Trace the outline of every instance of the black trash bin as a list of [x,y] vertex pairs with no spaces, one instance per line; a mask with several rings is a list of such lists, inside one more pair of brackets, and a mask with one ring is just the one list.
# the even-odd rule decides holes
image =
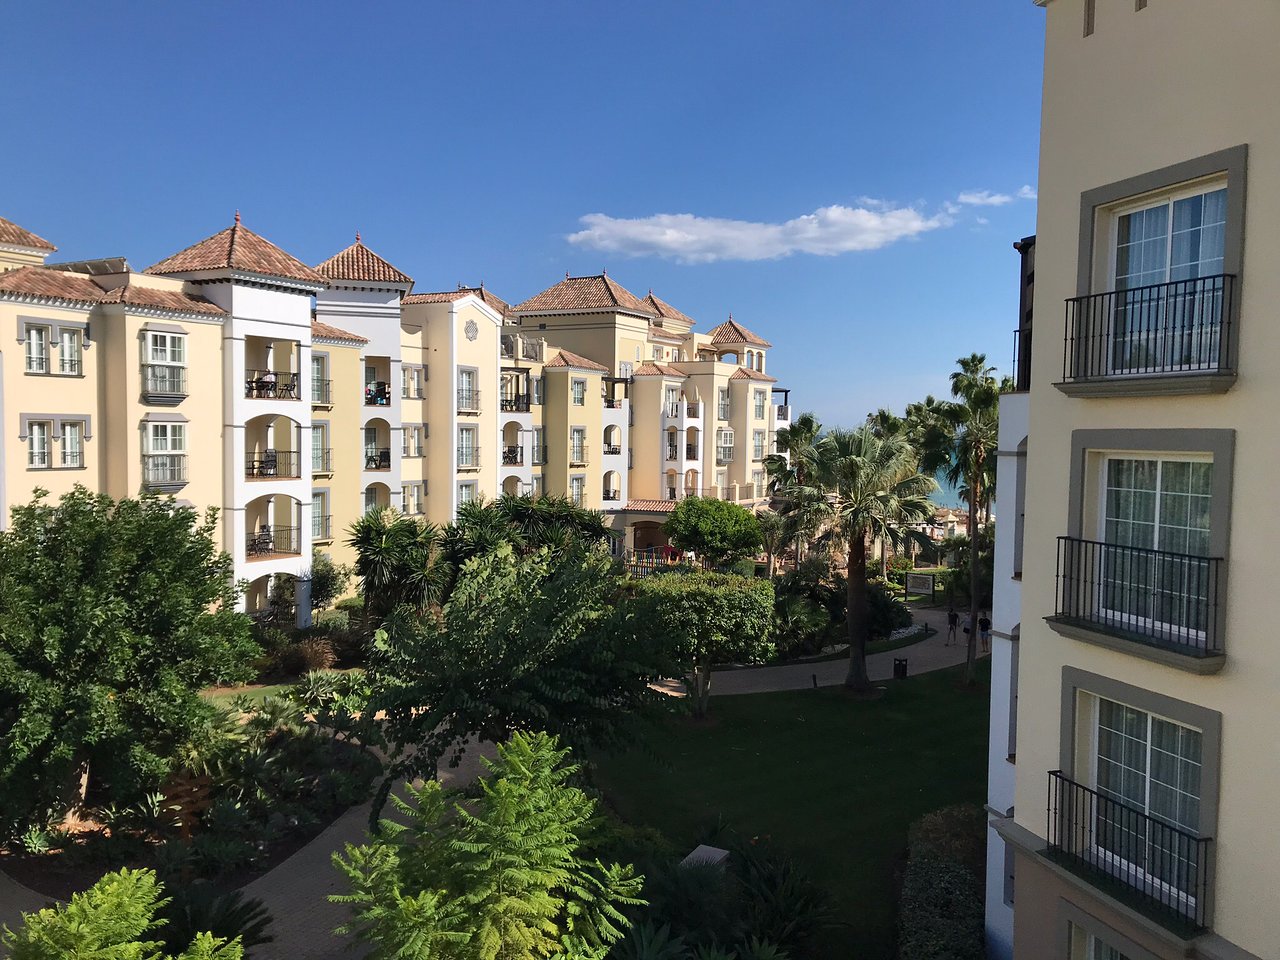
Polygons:
[[894,679],[905,679],[907,676],[907,658],[894,658],[893,663],[893,673]]

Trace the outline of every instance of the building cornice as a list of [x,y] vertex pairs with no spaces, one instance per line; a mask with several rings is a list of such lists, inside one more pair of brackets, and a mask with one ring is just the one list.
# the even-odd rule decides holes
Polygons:
[[88,312],[100,304],[95,301],[85,301],[66,298],[7,292],[0,292],[0,302],[7,302],[45,306],[50,306],[65,309],[81,310]]

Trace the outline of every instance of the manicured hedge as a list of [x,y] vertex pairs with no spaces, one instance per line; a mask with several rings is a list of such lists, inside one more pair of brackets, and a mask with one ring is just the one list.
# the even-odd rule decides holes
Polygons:
[[904,875],[899,918],[899,960],[984,960],[984,893],[981,881],[967,868],[955,862],[935,859],[917,859],[909,862]]

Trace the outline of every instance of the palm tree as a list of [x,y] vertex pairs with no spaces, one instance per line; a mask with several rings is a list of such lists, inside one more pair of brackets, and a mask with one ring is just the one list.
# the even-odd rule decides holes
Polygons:
[[766,554],[767,574],[771,579],[775,574],[778,556],[782,553],[791,537],[791,532],[783,515],[773,510],[761,509],[756,514],[760,529],[763,548]]
[[407,604],[422,612],[442,602],[450,576],[450,566],[442,551],[442,533],[439,527],[421,519],[403,516],[390,509],[369,511],[351,526],[347,543],[356,550],[355,571],[360,580],[367,618],[381,621],[399,605]]
[[879,437],[870,425],[854,431],[832,430],[815,443],[804,481],[796,481],[784,490],[786,512],[797,515],[801,527],[820,531],[819,542],[845,554],[850,664],[845,687],[862,692],[870,687],[865,660],[870,628],[867,570],[868,543],[876,537],[897,545],[910,535],[906,527],[927,519],[933,511],[928,495],[937,486],[933,478],[918,472],[918,456],[909,442],[902,436]]
[[[776,500],[785,501],[787,489],[803,484],[814,468],[815,446],[822,434],[822,424],[813,413],[806,412],[798,416],[792,424],[777,431],[776,440],[777,452],[765,457],[763,464],[768,479],[770,495]],[[794,543],[797,562],[802,558],[806,540],[817,532],[804,526],[800,514],[787,510],[785,502],[778,504],[787,520],[787,528]]]

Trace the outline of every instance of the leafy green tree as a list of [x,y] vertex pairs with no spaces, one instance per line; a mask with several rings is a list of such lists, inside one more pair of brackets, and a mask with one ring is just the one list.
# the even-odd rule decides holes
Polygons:
[[735,503],[718,499],[692,496],[679,501],[667,520],[664,528],[672,544],[683,550],[690,550],[705,557],[718,566],[729,564],[737,560],[755,555],[762,545],[761,526],[754,513]]
[[693,680],[693,708],[696,716],[705,716],[708,708],[713,665],[733,662],[762,662],[773,652],[770,639],[774,614],[774,588],[770,580],[715,573],[672,573],[649,577],[636,585],[641,615],[651,631],[671,645],[671,656]]
[[371,693],[367,714],[379,716],[390,764],[374,812],[379,809],[394,781],[434,777],[441,758],[458,759],[460,742],[472,737],[501,743],[515,730],[547,730],[574,747],[628,743],[632,721],[659,711],[665,699],[649,684],[672,674],[661,656],[660,640],[644,629],[631,606],[619,603],[621,586],[607,554],[574,552],[556,560],[547,550],[520,557],[506,544],[465,563],[458,584],[439,616],[418,617],[401,608],[376,636],[368,670]]
[[382,839],[334,855],[334,863],[353,891],[330,899],[351,905],[355,918],[339,930],[370,946],[373,960],[540,960],[547,957],[599,960],[630,926],[622,909],[642,905],[638,897],[643,880],[629,867],[589,860],[580,852],[594,814],[595,802],[568,782],[579,768],[567,762],[569,751],[546,733],[516,733],[498,748],[497,759],[483,761],[491,775],[479,781],[480,795],[470,803],[432,779],[419,787],[407,785],[409,799],[393,801],[408,823],[383,821]]
[[311,586],[310,597],[312,610],[321,610],[329,607],[347,591],[352,571],[348,566],[335,563],[330,555],[318,549],[314,549],[309,577]]
[[771,579],[776,574],[778,558],[784,551],[792,537],[785,518],[781,514],[769,509],[763,509],[756,514],[761,534],[761,545],[766,554],[767,574]]
[[193,510],[156,498],[117,501],[79,486],[52,505],[41,490],[31,504],[14,508],[10,528],[0,535],[0,835],[61,813],[92,791],[97,802],[127,805],[161,786],[181,748],[210,725],[214,710],[198,693],[209,684],[252,680],[252,662],[260,651],[251,639],[249,619],[233,610],[237,598],[231,558],[218,549],[215,510],[200,519]]
[[572,551],[587,550],[608,543],[613,535],[601,513],[580,507],[565,497],[504,495],[493,501],[474,501],[460,507],[456,521],[446,529],[449,558],[457,568],[471,558],[491,552],[503,543],[511,546],[515,552],[526,555],[545,549],[558,556]]
[[904,436],[878,436],[873,427],[865,426],[855,431],[833,430],[816,442],[805,480],[786,488],[787,510],[799,515],[802,527],[819,531],[819,545],[842,551],[845,558],[850,666],[845,686],[856,691],[870,689],[865,660],[871,629],[867,571],[868,544],[875,538],[898,546],[910,535],[909,526],[927,519],[933,513],[928,494],[937,486],[932,478],[917,471],[918,456]]
[[152,871],[124,869],[104,876],[86,892],[74,894],[69,903],[23,915],[23,924],[15,932],[6,926],[0,933],[0,945],[12,960],[217,960],[241,960],[243,952],[238,938],[229,942],[206,932],[197,934],[189,946],[177,956],[162,952],[162,922],[156,915],[167,902],[162,897],[163,892]]

